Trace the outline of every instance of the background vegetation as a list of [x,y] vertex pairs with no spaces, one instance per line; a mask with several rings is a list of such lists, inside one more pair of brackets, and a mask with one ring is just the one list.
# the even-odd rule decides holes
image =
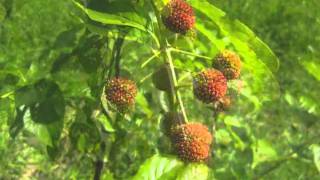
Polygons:
[[[170,154],[168,139],[160,132],[162,113],[167,110],[164,94],[153,87],[150,75],[163,63],[157,56],[157,45],[151,35],[156,30],[152,8],[147,1],[123,0],[119,1],[95,0],[76,5],[73,1],[59,0],[0,0],[0,165],[0,179],[89,179],[93,177],[97,159],[105,152],[103,179],[127,179],[133,177],[140,179],[147,172],[153,177],[157,177],[154,169],[149,167],[170,166],[178,166],[180,162],[164,154]],[[263,2],[252,0],[210,0],[211,6],[206,6],[194,0],[189,2],[196,8],[197,18],[196,35],[177,38],[169,32],[161,35],[171,39],[173,47],[196,54],[212,57],[225,47],[237,51],[243,59],[244,65],[241,81],[243,87],[239,94],[234,93],[234,102],[231,110],[219,116],[216,122],[216,138],[208,170],[202,167],[197,167],[203,175],[209,172],[217,179],[320,179],[320,141],[319,137],[320,95],[320,52],[320,2],[316,0],[293,0],[289,1],[267,0]],[[104,116],[100,101],[106,73],[110,63],[117,55],[119,51],[121,58],[121,74],[136,81],[139,89],[135,111],[124,118],[110,111],[111,118]],[[177,69],[181,83],[187,84],[191,82],[190,72],[195,72],[210,66],[210,62],[198,57],[187,55],[178,50],[173,52],[174,64]],[[190,120],[202,122],[211,127],[213,120],[209,108],[194,99],[190,87],[181,90],[187,113]],[[102,23],[88,11],[82,11],[85,7],[97,11],[120,16],[143,25],[139,30],[125,26],[116,26],[109,22]],[[183,172],[179,172],[181,180],[191,176],[187,166]],[[238,82],[234,82],[230,87],[236,91]],[[143,163],[152,156],[154,157],[140,168]],[[227,12],[228,17],[221,11],[216,6]],[[276,55],[281,65],[278,66]],[[197,178],[206,179],[205,175]],[[252,33],[244,24],[253,30]],[[253,32],[262,39],[256,38]],[[152,56],[156,57],[148,62]]]

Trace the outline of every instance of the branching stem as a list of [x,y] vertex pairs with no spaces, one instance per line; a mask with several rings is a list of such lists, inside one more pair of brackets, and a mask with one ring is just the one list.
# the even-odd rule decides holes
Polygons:
[[207,60],[212,60],[212,58],[210,57],[205,56],[201,55],[186,51],[174,48],[170,48],[170,50],[176,52],[187,55],[196,57],[201,58]]
[[169,94],[170,99],[171,103],[171,107],[175,110],[177,109],[177,105],[179,106],[185,122],[188,122],[188,119],[186,113],[181,96],[177,88],[178,84],[176,73],[175,71],[173,62],[170,49],[168,45],[166,37],[163,36],[164,33],[161,22],[162,24],[160,13],[157,8],[154,1],[152,1],[152,3],[157,19],[159,30],[158,38],[160,39],[160,44],[161,54],[163,57],[166,65],[167,64],[169,68],[170,73],[168,71],[171,90]]

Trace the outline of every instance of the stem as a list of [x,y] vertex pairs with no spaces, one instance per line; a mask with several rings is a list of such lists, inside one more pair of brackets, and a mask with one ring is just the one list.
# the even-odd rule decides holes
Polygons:
[[176,109],[177,102],[178,104],[182,113],[185,122],[188,122],[188,119],[186,113],[181,96],[179,92],[176,88],[178,85],[177,77],[175,72],[171,54],[170,49],[167,45],[167,38],[162,36],[163,32],[164,32],[162,27],[160,13],[157,8],[154,1],[152,1],[152,3],[157,19],[159,29],[159,33],[158,36],[160,40],[160,51],[164,58],[165,62],[168,65],[169,69],[168,71],[171,90],[169,94],[169,98],[171,103],[171,106],[175,111]]
[[175,95],[181,110],[183,117],[186,122],[188,122],[188,119],[186,113],[181,96],[177,88],[175,87],[178,87],[178,83],[176,75],[174,68],[174,66],[171,55],[169,48],[165,50],[166,54],[166,60],[169,65],[170,71],[170,79],[173,81],[170,81],[170,83],[172,90]]
[[120,56],[121,52],[122,46],[123,45],[126,34],[126,32],[123,36],[123,37],[118,38],[116,44],[116,48],[115,61],[116,61],[115,68],[115,74],[117,78],[120,74],[120,68],[121,54]]
[[96,165],[96,167],[94,175],[94,178],[92,179],[96,180],[100,180],[102,170],[103,166],[103,161],[98,160],[96,163],[95,167]]
[[170,48],[172,52],[173,51],[183,54],[196,57],[208,60],[212,60],[212,58],[206,56],[200,55],[190,52],[174,48]]
[[154,59],[159,56],[160,52],[161,51],[158,51],[156,52],[149,58],[141,65],[141,68],[143,68],[150,62]]
[[95,163],[95,169],[94,180],[100,180],[104,164],[103,158],[104,160],[104,155],[106,147],[104,142],[101,142],[100,147],[100,153],[97,155],[97,159]]
[[101,175],[103,167],[103,161],[101,160],[97,160],[95,164],[95,171],[94,180],[100,180]]

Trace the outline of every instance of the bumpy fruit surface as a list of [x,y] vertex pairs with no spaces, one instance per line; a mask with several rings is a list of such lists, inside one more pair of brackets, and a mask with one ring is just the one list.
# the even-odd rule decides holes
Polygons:
[[213,63],[213,67],[221,71],[225,76],[228,80],[236,79],[240,76],[241,66],[241,61],[239,56],[235,53],[231,51],[225,50],[224,50],[215,57]]
[[187,162],[201,162],[207,160],[210,154],[210,147],[213,139],[207,127],[199,123],[190,123],[186,124],[180,125],[174,128],[173,129],[171,135],[172,141],[177,154],[178,154],[179,158]]
[[225,96],[225,95],[227,91],[227,81],[223,74],[219,71],[214,69],[208,69],[206,70],[201,72],[194,77],[193,84],[193,89],[195,97],[205,103],[211,103]]
[[110,80],[106,84],[105,88],[105,92],[107,100],[112,104],[120,111],[122,112],[127,110],[130,106],[134,105],[135,101],[135,97],[137,93],[137,89],[135,83],[132,81],[127,79],[121,78],[114,78]]
[[183,0],[171,0],[164,9],[163,13],[163,21],[166,27],[170,30],[176,33],[179,33],[184,34],[194,26],[195,22],[195,18],[193,10],[191,6]]

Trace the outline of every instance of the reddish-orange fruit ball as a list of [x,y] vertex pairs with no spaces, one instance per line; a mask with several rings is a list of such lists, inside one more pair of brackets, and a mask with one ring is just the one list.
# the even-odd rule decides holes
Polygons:
[[114,78],[109,80],[106,85],[105,88],[105,94],[108,101],[112,104],[120,111],[126,111],[130,106],[134,105],[135,101],[135,98],[137,94],[137,89],[135,83],[132,81],[124,78],[118,77],[119,78]]
[[208,69],[201,72],[194,77],[193,84],[193,90],[195,97],[202,101],[203,102],[208,104],[214,102],[219,99],[225,96],[225,95],[227,91],[227,81],[224,75],[219,71],[215,69]]
[[239,56],[235,53],[231,51],[227,50],[224,50],[215,57],[213,63],[213,67],[221,71],[225,76],[228,80],[236,79],[240,76],[241,66],[241,60]]
[[173,129],[171,134],[172,142],[178,156],[183,160],[187,162],[202,162],[208,159],[210,155],[210,147],[213,139],[212,136],[207,127],[200,123],[190,123],[186,124],[180,125],[174,128]]
[[195,18],[193,10],[191,6],[183,0],[171,0],[166,6],[163,11],[162,15],[163,19],[163,21],[166,27],[173,32],[178,33],[185,34],[188,30],[192,29],[195,23]]

